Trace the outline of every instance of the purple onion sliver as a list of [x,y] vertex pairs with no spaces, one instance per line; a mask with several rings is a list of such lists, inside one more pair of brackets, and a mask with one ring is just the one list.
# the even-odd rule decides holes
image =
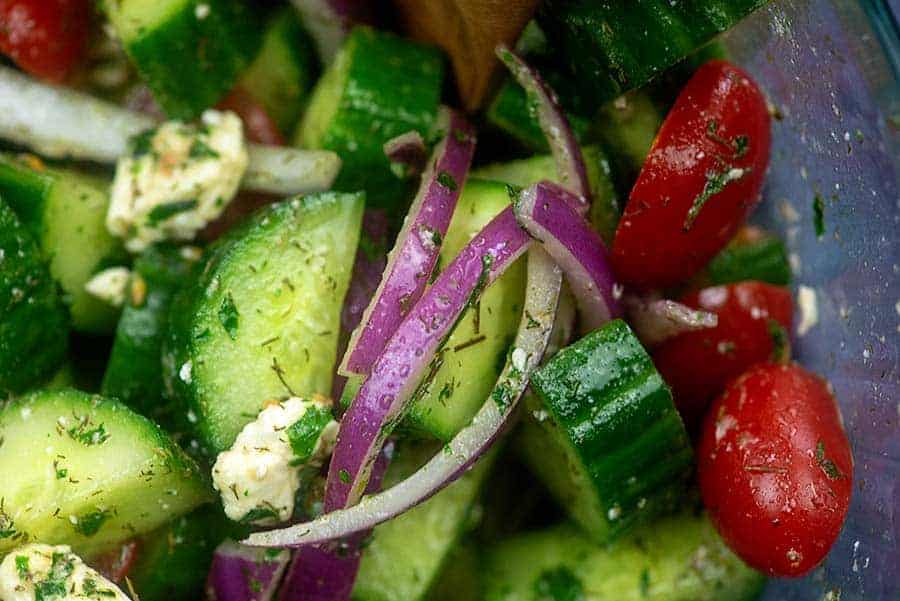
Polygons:
[[527,249],[532,240],[517,224],[512,209],[508,206],[480,231],[447,267],[405,318],[387,343],[342,420],[329,470],[325,496],[325,511],[331,511],[355,504],[363,493],[371,464],[383,442],[424,377],[437,351],[446,340],[462,312]]
[[273,554],[257,547],[249,547],[226,539],[215,551],[207,580],[208,597],[217,601],[269,601],[273,598],[290,558],[290,553],[286,550]]
[[447,135],[436,147],[425,171],[418,191],[394,247],[388,256],[388,262],[378,289],[364,315],[360,326],[353,334],[339,369],[342,375],[367,374],[406,315],[422,295],[437,262],[441,247],[463,186],[467,177],[475,146],[474,130],[458,112],[444,108],[440,118],[447,126]]
[[613,290],[615,283],[606,248],[599,236],[572,206],[573,195],[559,185],[548,182],[541,182],[522,191],[515,206],[515,212],[520,224],[534,237],[542,243],[544,248],[562,269],[579,306],[582,325],[588,330],[593,330],[609,320],[622,314],[621,306]]
[[630,324],[645,347],[651,348],[683,333],[713,328],[718,325],[718,316],[710,312],[694,309],[675,301],[645,296],[627,295],[623,300],[629,319]]
[[[362,531],[349,536],[341,541],[333,541],[314,546],[306,546],[296,551],[279,596],[279,601],[345,601],[349,599],[356,579],[363,550],[361,544],[368,535],[370,531]],[[366,490],[369,494],[378,492],[385,474],[393,457],[395,446],[393,441],[389,440],[384,446],[373,467],[371,476]]]
[[412,130],[385,142],[383,146],[383,150],[389,161],[393,164],[398,164],[404,167],[407,175],[418,175],[423,171],[427,162],[427,149],[424,139],[418,131]]
[[511,353],[492,392],[472,421],[453,438],[445,451],[438,452],[426,465],[409,477],[386,491],[365,497],[356,505],[327,514],[315,520],[283,529],[252,534],[244,543],[263,546],[300,546],[338,539],[370,529],[401,514],[429,498],[454,481],[485,453],[510,422],[532,372],[539,365],[547,346],[554,323],[561,290],[562,271],[539,246],[531,246],[528,257],[526,293],[522,318]]
[[581,214],[586,213],[591,203],[591,193],[581,149],[554,92],[545,83],[538,72],[521,57],[505,45],[499,45],[496,50],[497,55],[510,71],[518,83],[524,88],[529,99],[534,99],[539,123],[555,160],[560,181],[563,185],[581,198],[579,202]]

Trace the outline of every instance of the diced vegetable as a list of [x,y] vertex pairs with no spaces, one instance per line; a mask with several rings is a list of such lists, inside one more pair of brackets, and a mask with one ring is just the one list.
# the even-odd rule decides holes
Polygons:
[[216,454],[230,447],[241,428],[255,418],[266,401],[295,395],[330,394],[342,305],[355,255],[364,201],[362,194],[320,193],[271,205],[220,240],[208,252],[199,279],[181,292],[171,308],[169,334],[163,348],[163,370],[167,393],[176,397],[203,444]]
[[481,560],[479,547],[474,540],[463,540],[452,549],[445,560],[440,572],[424,597],[428,601],[455,601],[459,599],[482,599],[483,595],[481,579]]
[[712,285],[722,285],[747,280],[754,280],[784,287],[791,282],[791,269],[787,252],[783,241],[777,237],[751,226],[743,228],[733,240],[715,257],[710,261],[701,277]]
[[383,149],[390,162],[392,169],[400,169],[405,174],[410,176],[419,174],[425,169],[428,158],[427,153],[426,142],[418,131],[412,130],[389,140],[383,145]]
[[725,599],[732,601],[751,601],[757,598],[765,583],[765,578],[747,567],[726,548],[705,515],[683,512],[654,523],[609,547],[597,546],[568,524],[546,530],[524,534],[500,543],[488,551],[483,569],[486,601],[504,601],[539,599],[597,601],[714,601]]
[[149,3],[142,0],[103,0],[103,7],[118,37],[159,104],[170,117],[187,120],[196,117],[205,109],[216,104],[233,86],[242,72],[250,63],[259,46],[261,29],[255,17],[259,13],[238,0],[161,0]]
[[104,222],[109,201],[108,183],[100,179],[66,170],[46,168],[37,158],[26,156],[17,157],[0,156],[0,194],[37,238],[45,256],[50,258],[50,273],[59,283],[66,297],[72,316],[72,324],[75,329],[91,333],[108,333],[114,328],[117,310],[90,295],[84,287],[96,272],[106,267],[124,262],[127,258],[119,242],[108,233]]
[[176,409],[163,399],[162,367],[160,360],[162,345],[168,325],[168,313],[174,293],[188,281],[194,261],[185,258],[185,253],[176,246],[151,246],[135,260],[131,279],[127,289],[127,299],[117,326],[115,338],[101,386],[102,395],[119,399],[136,411],[170,428],[185,416],[175,415]]
[[217,601],[271,601],[274,597],[290,558],[290,552],[286,550],[273,551],[244,546],[226,539],[215,551],[207,583],[207,591],[208,597]]
[[336,58],[316,85],[307,110],[296,133],[296,143],[303,148],[331,150],[338,153],[343,161],[343,167],[335,184],[335,189],[351,191],[366,190],[369,206],[395,208],[406,201],[407,185],[391,171],[388,159],[383,152],[383,144],[398,135],[414,129],[428,139],[436,119],[442,84],[443,66],[440,55],[432,48],[364,27],[358,27],[353,30]]
[[[613,264],[620,279],[628,285],[645,288],[674,286],[690,278],[723,248],[759,201],[770,150],[770,118],[763,93],[744,71],[724,61],[711,61],[698,70],[682,91],[659,132],[629,198],[613,244]],[[694,157],[686,166],[684,156]]]
[[533,404],[531,415],[517,445],[529,465],[578,524],[595,540],[604,542],[672,508],[683,493],[692,468],[692,450],[685,430],[668,390],[649,357],[626,324],[616,319],[561,351],[531,377],[531,385],[541,401]]
[[19,392],[45,379],[49,379],[65,358],[68,346],[69,316],[36,241],[7,204],[0,198],[0,394],[6,396],[12,392]]
[[724,390],[727,383],[755,363],[770,360],[786,360],[790,355],[790,336],[793,312],[792,298],[788,289],[757,282],[744,282],[735,284],[707,288],[685,295],[679,301],[690,308],[711,313],[717,316],[717,327],[682,334],[666,342],[653,351],[654,361],[666,382],[672,387],[677,407],[688,424],[695,425],[704,414],[709,402]]
[[116,401],[71,390],[37,392],[13,401],[0,410],[0,436],[4,442],[0,460],[0,471],[3,475],[3,503],[0,511],[0,554],[26,541],[38,540],[53,544],[67,544],[86,559],[115,547],[123,541],[149,531],[211,499],[208,485],[199,468],[160,428]]
[[304,24],[314,40],[321,62],[326,65],[331,65],[352,26],[359,23],[372,23],[374,19],[374,10],[372,4],[367,0],[291,0],[292,4],[302,16]]
[[766,4],[766,0],[706,0],[702,2],[671,2],[667,0],[646,0],[625,4],[618,2],[596,2],[592,0],[551,0],[545,2],[539,15],[539,22],[547,37],[549,45],[565,58],[564,63],[581,93],[596,106],[619,96],[624,92],[641,86],[706,43],[716,35],[728,29],[754,10]]
[[828,382],[794,364],[759,364],[733,381],[707,414],[698,448],[698,472],[703,500],[717,529],[731,548],[748,564],[773,576],[799,576],[808,572],[822,561],[839,534],[848,511],[853,485],[853,460],[836,400]]
[[407,314],[417,303],[434,271],[449,225],[467,177],[469,168],[475,149],[474,130],[460,114],[448,109],[439,118],[440,125],[448,131],[436,148],[422,177],[420,187],[401,229],[394,247],[388,255],[387,265],[382,280],[362,318],[359,328],[352,335],[339,371],[342,375],[367,374],[389,340]]
[[655,298],[651,295],[643,296],[630,295],[625,297],[624,302],[627,309],[630,324],[643,345],[649,349],[683,333],[714,328],[718,322],[718,316],[714,313],[692,308],[672,300]]

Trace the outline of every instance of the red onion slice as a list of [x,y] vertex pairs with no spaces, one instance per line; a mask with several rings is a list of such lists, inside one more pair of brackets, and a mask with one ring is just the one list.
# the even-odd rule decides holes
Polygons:
[[329,470],[325,499],[325,510],[331,511],[355,504],[363,493],[372,462],[395,423],[425,377],[430,365],[440,360],[438,353],[466,307],[476,301],[485,287],[489,285],[526,250],[532,240],[518,225],[510,207],[500,213],[477,234],[441,274],[403,321],[388,342],[342,420]]
[[418,131],[412,130],[389,140],[383,144],[383,150],[392,165],[398,165],[405,171],[404,175],[419,175],[425,167],[427,160],[427,149],[424,139]]
[[353,25],[357,23],[374,23],[374,3],[369,0],[292,0],[293,5],[303,18],[303,24],[312,37],[316,45],[321,61],[326,65],[330,64]]
[[[279,601],[341,601],[349,599],[357,574],[363,550],[361,544],[368,535],[369,531],[361,531],[343,540],[316,546],[305,546],[296,552],[292,563],[279,597]],[[392,441],[387,441],[374,464],[366,492],[371,493],[377,492],[380,488],[382,480],[393,457],[395,446]]]
[[216,548],[208,576],[206,585],[208,598],[218,601],[269,601],[273,598],[290,559],[290,553],[286,550],[273,554],[266,550],[242,545],[227,539]]
[[609,264],[607,251],[600,237],[574,208],[574,195],[558,185],[550,182],[541,182],[522,191],[514,207],[515,213],[520,225],[541,243],[550,256],[560,265],[579,306],[582,326],[589,331],[595,329],[604,323],[622,314],[622,309],[613,289],[615,285],[613,272]]
[[387,343],[409,311],[422,295],[438,259],[442,243],[467,176],[475,146],[474,130],[458,112],[445,108],[441,112],[441,126],[446,126],[447,134],[436,148],[394,247],[388,256],[388,262],[381,283],[363,317],[360,328],[353,334],[338,372],[342,375],[367,374]]
[[430,461],[411,476],[386,491],[365,497],[356,505],[326,514],[315,520],[283,529],[252,534],[244,543],[263,546],[300,546],[338,539],[367,530],[399,515],[428,499],[455,480],[488,450],[510,421],[532,372],[539,364],[547,346],[553,326],[562,283],[562,272],[540,247],[531,246],[528,256],[526,296],[522,318],[513,347],[494,389],[470,424],[459,432],[443,451],[437,453]]
[[555,94],[550,87],[545,84],[539,73],[525,62],[525,60],[505,45],[499,45],[496,50],[497,55],[510,71],[515,79],[525,90],[530,102],[536,107],[538,121],[547,140],[556,164],[561,184],[582,198],[579,202],[580,210],[583,214],[588,210],[591,200],[590,186],[581,150]]
[[718,325],[718,316],[713,313],[692,308],[672,300],[633,295],[627,295],[624,300],[630,324],[645,347],[652,348],[682,333],[713,328]]

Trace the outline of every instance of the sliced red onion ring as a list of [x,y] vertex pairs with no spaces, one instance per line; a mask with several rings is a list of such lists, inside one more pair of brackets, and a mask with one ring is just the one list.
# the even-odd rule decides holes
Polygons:
[[290,553],[286,550],[275,553],[226,540],[216,548],[206,583],[208,597],[217,601],[269,601],[273,598],[290,559]]
[[[49,158],[78,159],[104,163],[114,163],[128,152],[129,140],[134,136],[155,126],[157,122],[150,116],[129,110],[70,88],[52,86],[38,81],[10,68],[0,66],[0,137],[29,148]],[[253,144],[248,144],[249,164],[240,185],[244,189],[279,194],[298,194],[329,189],[342,165],[339,156],[331,151],[297,149]]]
[[629,317],[629,323],[645,347],[652,348],[673,337],[686,332],[715,328],[718,323],[718,316],[710,312],[694,309],[675,301],[647,296],[627,295],[623,301]]
[[372,463],[387,436],[424,379],[427,371],[440,363],[440,350],[465,308],[476,302],[482,291],[506,270],[530,246],[531,238],[517,225],[511,207],[501,212],[476,235],[441,274],[403,321],[386,345],[342,420],[330,466],[325,496],[325,510],[331,511],[355,504],[362,495]]
[[326,514],[315,520],[282,529],[252,534],[244,543],[251,545],[280,547],[309,545],[337,539],[368,530],[403,513],[428,499],[459,477],[487,451],[509,423],[531,375],[542,359],[553,327],[562,281],[562,271],[540,247],[532,246],[528,254],[526,294],[522,318],[510,355],[492,392],[470,424],[459,432],[447,446],[414,474],[386,491],[365,497],[356,505]]
[[529,99],[536,106],[538,120],[556,162],[559,177],[562,184],[581,198],[579,204],[582,214],[588,210],[591,200],[590,186],[581,150],[554,92],[544,82],[539,73],[525,62],[525,60],[508,47],[501,44],[496,48],[496,54],[509,70],[518,83],[524,88]]
[[330,64],[352,26],[356,23],[370,23],[374,21],[373,4],[370,0],[291,0],[294,6],[303,17],[303,24],[315,41],[320,58],[325,65]]
[[543,244],[544,249],[562,268],[574,296],[579,306],[582,326],[589,331],[622,314],[621,306],[613,291],[615,285],[613,273],[608,261],[607,251],[600,237],[574,208],[576,197],[561,186],[545,181],[531,186],[521,192],[513,208],[521,226]]
[[418,131],[412,130],[389,140],[383,146],[383,151],[393,166],[398,165],[405,170],[404,175],[419,175],[425,167],[427,160],[427,147],[423,138]]
[[[279,601],[343,601],[349,599],[358,570],[363,550],[361,544],[368,535],[369,531],[361,531],[343,540],[317,546],[305,546],[296,552],[279,597]],[[366,492],[371,493],[377,492],[393,456],[395,448],[394,442],[389,440],[384,446],[374,465]]]
[[420,186],[394,247],[388,256],[388,262],[381,283],[363,317],[360,326],[352,336],[338,372],[342,375],[367,374],[404,318],[422,296],[437,261],[442,243],[467,176],[475,146],[474,130],[458,112],[445,108],[441,111],[439,126],[448,133],[437,146],[422,179]]

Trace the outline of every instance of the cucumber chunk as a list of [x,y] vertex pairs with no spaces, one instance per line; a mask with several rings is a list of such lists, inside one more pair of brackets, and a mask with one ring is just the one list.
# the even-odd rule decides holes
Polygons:
[[[589,183],[593,198],[589,217],[592,224],[607,244],[611,244],[621,213],[621,204],[612,180],[612,174],[610,164],[606,154],[597,146],[584,146],[582,151]],[[543,180],[558,181],[558,175],[555,161],[551,155],[541,155],[523,159],[483,166],[475,170],[472,176],[500,181],[520,187],[525,187]]]
[[[439,574],[444,562],[464,529],[471,508],[492,467],[496,453],[492,453],[479,461],[471,471],[421,505],[375,528],[370,542],[365,549],[352,595],[353,601],[414,601],[422,598]],[[411,474],[435,452],[444,452],[439,449],[426,448],[419,445],[415,448],[401,447],[386,476],[385,487],[389,487]],[[415,543],[411,544],[411,535],[415,537]]]
[[350,34],[334,61],[314,88],[308,108],[297,131],[296,142],[301,147],[333,150],[341,156],[344,165],[333,187],[339,190],[365,190],[370,206],[393,208],[405,201],[409,184],[391,171],[389,162],[383,151],[383,144],[390,139],[413,129],[428,139],[437,114],[443,78],[443,61],[437,50],[393,35],[358,26]]
[[0,411],[0,438],[3,442],[0,463],[3,484],[0,490],[0,556],[26,541],[71,545],[77,554],[88,558],[113,548],[123,541],[152,530],[212,499],[211,490],[199,467],[156,425],[116,401],[73,390],[35,392],[12,402]]
[[0,194],[35,236],[44,253],[50,260],[50,273],[59,282],[71,311],[73,328],[82,332],[102,334],[110,332],[114,329],[118,311],[85,292],[85,285],[96,272],[106,267],[127,261],[127,257],[119,241],[111,236],[106,228],[105,219],[109,202],[108,183],[100,179],[66,170],[46,168],[34,157],[15,158],[0,154]]
[[638,523],[647,521],[675,506],[683,493],[692,469],[692,449],[682,421],[674,406],[671,394],[646,352],[625,322],[615,319],[562,351],[532,376],[531,385],[541,402],[529,401],[531,420],[526,420],[517,445],[527,463],[576,522],[599,543],[609,540]]
[[287,6],[274,14],[267,24],[260,49],[253,61],[241,76],[240,85],[251,93],[262,105],[266,112],[275,122],[281,132],[291,132],[302,114],[307,95],[313,84],[318,69],[314,46],[293,8]]
[[764,234],[756,240],[734,240],[719,253],[706,267],[705,276],[710,285],[719,285],[748,280],[762,281],[775,285],[788,286],[791,280],[791,269],[786,248],[784,242],[776,236]]
[[684,0],[677,2],[666,0],[636,0],[629,2],[598,2],[594,0],[547,0],[539,13],[539,21],[550,46],[566,59],[565,65],[580,93],[597,105],[617,97],[628,90],[640,87],[669,67],[675,64],[758,8],[766,4],[768,0]]
[[152,92],[156,100],[170,118],[190,120],[218,102],[236,83],[240,74],[252,60],[261,40],[261,29],[256,18],[257,13],[247,3],[237,0],[103,0],[104,9],[127,53]]
[[36,241],[7,204],[0,198],[0,392],[4,397],[13,392],[19,392],[51,376],[64,360],[68,345],[69,316]]
[[169,331],[163,346],[163,376],[167,395],[176,399],[207,450],[216,454],[229,448],[244,425],[255,419],[267,400],[296,396],[329,395],[340,327],[340,311],[349,282],[361,225],[365,195],[329,192],[295,198],[267,207],[209,249],[198,280],[179,292],[170,311]]
[[162,344],[168,323],[168,313],[174,293],[189,279],[193,264],[184,258],[178,247],[162,245],[150,247],[135,260],[125,306],[119,320],[112,348],[101,387],[103,395],[117,398],[136,411],[168,427],[173,426],[173,408],[163,402],[162,369],[160,360]]
[[[422,388],[410,408],[404,425],[410,429],[447,441],[469,422],[484,402],[497,380],[508,350],[518,328],[524,297],[525,262],[524,258],[510,267],[501,277],[485,290],[479,303],[464,313],[443,349],[441,366]],[[470,178],[465,185],[444,240],[437,268],[448,265],[471,238],[510,203],[510,198],[506,184]]]
[[745,566],[724,544],[705,515],[684,513],[658,521],[642,529],[634,535],[609,547],[597,546],[568,524],[524,535],[502,542],[489,550],[484,561],[485,601],[529,601],[541,599],[580,599],[584,601],[750,601],[758,597],[765,583],[765,577]]

